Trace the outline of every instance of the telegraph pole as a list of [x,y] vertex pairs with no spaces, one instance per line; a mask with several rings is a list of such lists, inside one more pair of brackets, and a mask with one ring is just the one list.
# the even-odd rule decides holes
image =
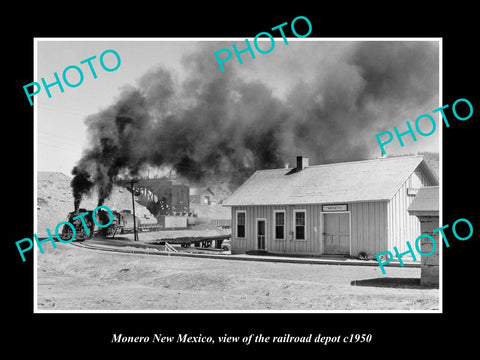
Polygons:
[[132,200],[133,218],[134,239],[134,241],[138,241],[138,236],[136,226],[135,204],[134,193],[134,183],[138,182],[138,180],[132,179],[130,181],[131,186]]

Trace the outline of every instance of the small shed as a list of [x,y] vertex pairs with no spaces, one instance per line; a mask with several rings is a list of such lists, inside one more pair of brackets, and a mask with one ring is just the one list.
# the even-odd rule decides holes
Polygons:
[[217,204],[217,200],[214,192],[208,187],[203,187],[201,188],[190,188],[190,192],[189,194],[190,198],[190,202],[193,203],[198,204],[213,205]]
[[188,218],[185,216],[178,216],[162,215],[157,216],[158,224],[162,226],[165,229],[186,229],[188,224]]
[[[427,287],[439,287],[439,232],[432,232],[439,227],[439,187],[436,186],[420,188],[415,198],[409,206],[408,211],[411,215],[417,216],[420,222],[421,233],[430,235],[434,239],[436,248],[433,254],[421,257],[421,285]],[[421,238],[420,249],[422,253],[429,254],[432,250],[433,244],[428,238]]]
[[408,250],[406,241],[420,236],[420,223],[417,217],[409,214],[407,210],[420,187],[438,185],[438,179],[422,156],[408,156],[310,166],[308,158],[298,156],[296,167],[257,171],[224,202],[224,206],[230,206],[232,213],[232,253],[244,253],[253,249],[273,253],[318,255],[331,254],[357,256],[362,252],[372,257],[377,253],[397,247],[401,253]]

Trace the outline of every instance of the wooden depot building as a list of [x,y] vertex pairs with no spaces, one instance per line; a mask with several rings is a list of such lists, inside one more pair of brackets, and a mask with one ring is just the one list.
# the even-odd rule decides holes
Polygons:
[[230,206],[232,213],[232,237],[231,246],[232,254],[255,250],[281,254],[305,254],[314,255],[335,254],[357,256],[361,253],[371,256],[386,250],[393,251],[394,245],[402,252],[407,251],[406,240],[412,242],[421,234],[420,223],[417,217],[407,211],[419,188],[438,185],[438,178],[421,156],[408,156],[310,166],[307,158],[298,156],[296,167],[257,171],[224,202],[224,206]]

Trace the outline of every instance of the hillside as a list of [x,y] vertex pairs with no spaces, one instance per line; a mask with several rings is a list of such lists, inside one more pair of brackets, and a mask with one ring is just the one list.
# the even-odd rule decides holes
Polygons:
[[[66,221],[68,213],[74,210],[74,201],[70,185],[71,178],[63,173],[55,172],[37,172],[37,235],[42,236],[47,235],[45,228],[49,228],[53,232],[57,224],[62,221]],[[114,186],[111,196],[106,200],[104,205],[108,206],[110,209],[120,211],[126,209],[131,211],[132,205],[131,193],[127,190],[118,186]],[[145,223],[156,223],[154,216],[142,205],[136,203],[135,208],[137,216]],[[92,210],[97,206],[98,201],[94,192],[91,196],[85,196],[81,203],[80,207],[88,210]]]
[[[63,173],[55,172],[37,172],[37,234],[40,236],[47,236],[45,228],[49,228],[53,234],[56,226],[59,222],[66,221],[68,213],[74,210],[74,201],[70,185],[71,178]],[[191,204],[191,211],[197,214],[199,223],[196,227],[200,229],[207,228],[216,228],[214,224],[209,221],[209,219],[229,219],[231,216],[229,208],[218,205]],[[110,198],[106,200],[104,205],[108,206],[110,209],[118,211],[132,209],[132,202],[131,193],[124,188],[118,186],[114,186]],[[156,219],[148,210],[148,209],[135,201],[135,210],[142,223],[153,224],[157,223]],[[88,210],[93,210],[97,205],[97,198],[94,192],[89,196],[85,196],[79,207]]]
[[439,173],[439,153],[433,152],[419,152],[418,155],[423,155],[427,163],[432,169],[434,171],[438,178],[440,178]]

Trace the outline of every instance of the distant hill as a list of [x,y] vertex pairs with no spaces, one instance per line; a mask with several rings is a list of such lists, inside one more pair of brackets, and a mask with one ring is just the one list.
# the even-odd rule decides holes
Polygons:
[[[45,228],[49,228],[54,235],[56,225],[60,222],[66,221],[68,213],[74,210],[74,201],[70,184],[71,178],[63,173],[57,172],[37,172],[37,235],[42,236],[47,236]],[[113,210],[119,211],[132,209],[132,202],[131,193],[125,188],[114,185],[111,195],[105,202],[106,206]],[[211,219],[226,219],[230,218],[230,208],[224,207],[220,205],[211,205],[191,204],[191,211],[197,214],[198,218],[206,220]],[[142,222],[148,224],[157,223],[157,219],[152,215],[148,209],[135,201],[135,212]],[[98,202],[95,192],[92,195],[83,197],[80,207],[88,210],[92,210],[97,207]],[[225,184],[211,185],[219,199],[222,200],[230,193]]]
[[439,153],[433,152],[419,152],[418,155],[423,155],[427,163],[432,169],[434,171],[438,178],[440,178],[439,173]]
[[[45,228],[49,228],[53,234],[56,226],[59,222],[66,221],[68,213],[74,210],[74,201],[70,185],[71,178],[63,173],[57,172],[37,172],[37,234],[43,236],[47,235]],[[131,210],[132,206],[132,202],[131,193],[123,187],[114,186],[111,196],[106,200],[104,205],[108,206],[110,209],[118,211],[125,210]],[[156,223],[157,221],[151,213],[142,205],[135,203],[136,215],[145,223]],[[95,193],[90,196],[85,196],[79,207],[91,210],[97,207],[98,201]]]

